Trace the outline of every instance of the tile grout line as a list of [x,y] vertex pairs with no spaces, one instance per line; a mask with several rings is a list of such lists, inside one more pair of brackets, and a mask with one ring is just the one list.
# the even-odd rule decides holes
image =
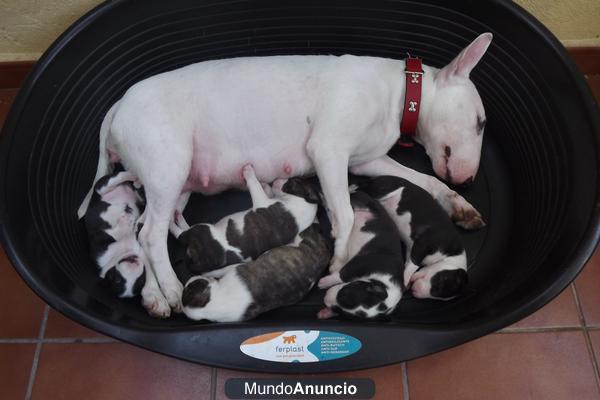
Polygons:
[[212,367],[211,371],[210,390],[211,390],[210,395],[210,399],[212,400],[216,400],[216,394],[217,388],[216,390],[217,382],[217,368]]
[[42,341],[44,337],[47,323],[48,319],[49,310],[49,306],[45,305],[44,311],[41,324],[35,351],[34,356],[26,393],[25,400],[31,400],[32,392],[36,376],[42,345]]
[[410,400],[409,382],[408,375],[407,362],[402,362],[404,363],[401,363],[402,376],[403,386],[403,399],[406,400]]
[[110,338],[48,338],[41,341],[43,343],[69,344],[96,344],[115,343],[119,343],[120,341]]
[[59,344],[92,344],[115,343],[119,343],[119,341],[115,339],[109,338],[57,338],[35,339],[17,338],[12,339],[0,339],[0,344],[39,344],[37,343],[46,344],[50,344],[54,343]]
[[585,317],[581,304],[579,300],[578,292],[574,283],[572,283],[571,286],[573,293],[580,320],[583,327],[584,338],[592,364],[597,386],[600,391],[600,372],[595,354],[588,327],[587,328]]
[[575,303],[580,323],[584,330],[585,330],[586,326],[585,316],[582,309],[581,304],[579,300],[578,292],[574,283],[571,283],[571,287],[572,293]]

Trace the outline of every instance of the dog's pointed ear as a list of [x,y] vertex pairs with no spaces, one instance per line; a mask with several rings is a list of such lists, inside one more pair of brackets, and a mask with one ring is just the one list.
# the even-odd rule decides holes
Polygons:
[[442,82],[456,77],[468,78],[470,73],[481,59],[487,50],[493,38],[492,33],[488,32],[480,35],[475,40],[459,53],[459,55],[447,65],[439,71],[436,77],[436,81]]

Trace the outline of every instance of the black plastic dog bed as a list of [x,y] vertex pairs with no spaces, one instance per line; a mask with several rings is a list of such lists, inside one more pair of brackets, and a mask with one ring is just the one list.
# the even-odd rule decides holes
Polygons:
[[[75,23],[42,57],[18,94],[1,136],[1,239],[16,269],[37,294],[63,314],[97,331],[143,347],[184,359],[219,366],[261,371],[310,372],[358,369],[407,360],[463,343],[513,323],[540,308],[567,286],[581,269],[599,240],[600,124],[597,105],[582,77],[560,44],[542,25],[516,5],[507,1],[356,1],[340,0],[258,1],[108,1]],[[480,210],[489,226],[480,231],[463,233],[469,255],[471,293],[451,302],[404,300],[391,321],[367,322],[341,320],[317,321],[322,293],[315,290],[302,304],[274,311],[248,323],[220,324],[193,323],[180,316],[164,320],[150,318],[137,300],[117,300],[98,281],[94,266],[88,257],[86,235],[76,216],[77,207],[92,183],[97,163],[99,126],[106,111],[133,83],[155,74],[203,60],[241,56],[287,54],[352,54],[404,58],[407,52],[424,58],[426,64],[443,66],[480,33],[489,31],[494,34],[493,44],[471,76],[482,96],[488,120],[480,171],[471,189],[460,192]],[[362,342],[360,350],[347,357],[319,363],[278,363],[254,359],[240,352],[240,343],[255,335],[288,330],[332,331],[350,335]],[[248,203],[246,193],[227,193],[212,197],[194,196],[186,213],[189,221],[213,220]],[[421,149],[392,149],[392,156],[431,174],[431,165]]]

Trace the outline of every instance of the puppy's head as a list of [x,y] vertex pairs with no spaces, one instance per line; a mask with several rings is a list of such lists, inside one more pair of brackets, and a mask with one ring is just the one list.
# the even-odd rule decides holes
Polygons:
[[443,300],[449,300],[462,294],[466,291],[468,284],[468,273],[463,269],[438,269],[432,266],[419,269],[410,279],[410,289],[414,297],[421,299],[428,298]]
[[109,288],[119,297],[123,298],[130,297],[134,297],[140,294],[145,283],[146,277],[144,265],[139,256],[132,255],[123,258],[114,266],[107,270],[103,277],[104,281],[108,284]]
[[334,286],[329,289],[325,295],[324,302],[327,307],[335,313],[339,313],[353,316],[361,318],[375,318],[387,315],[393,311],[400,300],[401,296],[401,289],[397,286],[389,286],[379,280],[371,279],[367,280],[358,280]]
[[183,311],[187,317],[196,320],[203,319],[202,314],[203,308],[211,301],[211,287],[215,282],[214,278],[203,277],[201,276],[197,276],[189,279],[184,288],[182,295],[182,299]]
[[216,238],[212,234],[209,225],[205,224],[196,224],[188,230],[183,232],[177,239],[186,246],[186,252],[184,257],[184,261],[190,270],[196,273],[204,273],[224,265],[239,262],[239,258],[233,253],[226,250]]
[[274,197],[284,197],[287,195],[297,196],[302,198],[307,202],[313,204],[320,204],[320,191],[318,185],[314,182],[308,179],[300,178],[289,178],[287,179],[278,179],[273,182],[272,191]]

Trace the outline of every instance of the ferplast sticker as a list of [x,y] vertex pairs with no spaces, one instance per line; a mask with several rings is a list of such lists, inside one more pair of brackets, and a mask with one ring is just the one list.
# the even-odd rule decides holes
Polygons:
[[286,331],[274,332],[252,337],[244,341],[240,346],[240,350],[248,356],[262,360],[287,363],[296,362],[317,362],[331,360],[346,357],[359,351],[362,346],[361,342],[352,336],[337,332],[310,330],[297,330],[293,331]]

